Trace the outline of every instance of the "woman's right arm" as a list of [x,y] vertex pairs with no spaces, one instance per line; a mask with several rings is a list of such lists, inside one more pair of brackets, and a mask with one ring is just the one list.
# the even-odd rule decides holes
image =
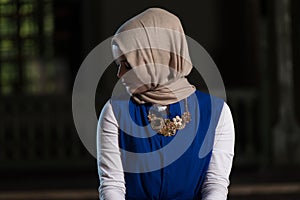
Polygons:
[[123,169],[120,154],[118,142],[118,124],[113,112],[111,103],[108,101],[103,108],[100,115],[97,128],[97,161],[99,178],[100,182],[99,191],[99,196],[100,200],[125,200],[125,185]]
[[233,159],[234,155],[234,148],[235,138],[234,125],[231,112],[229,107],[225,102],[223,107],[216,130],[213,150],[212,151],[212,156],[210,162],[204,182],[202,188],[202,200],[223,200],[227,199],[228,189],[230,182],[229,178],[232,166]]

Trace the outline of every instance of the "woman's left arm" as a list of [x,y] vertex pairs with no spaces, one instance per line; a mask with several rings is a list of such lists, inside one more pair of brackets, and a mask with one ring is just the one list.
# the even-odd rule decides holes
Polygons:
[[105,105],[101,113],[98,124],[97,131],[97,158],[99,178],[100,182],[99,191],[99,196],[100,200],[125,200],[125,185],[124,176],[118,143],[118,124],[113,112],[112,106],[109,100]]
[[235,140],[233,119],[231,113],[229,106],[225,102],[219,119],[219,121],[216,129],[214,145],[211,159],[204,182],[202,188],[202,200],[223,200],[227,199],[228,190],[229,182],[230,184],[229,177],[231,171],[234,153],[234,144]]

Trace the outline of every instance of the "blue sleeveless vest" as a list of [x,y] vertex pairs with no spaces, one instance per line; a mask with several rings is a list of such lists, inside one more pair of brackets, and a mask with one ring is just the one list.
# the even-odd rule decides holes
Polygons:
[[[124,172],[125,177],[126,195],[126,200],[186,200],[201,199],[201,189],[211,157],[214,140],[215,131],[223,105],[224,101],[220,99],[199,91],[197,91],[187,98],[188,108],[191,115],[191,122],[187,124],[184,129],[177,131],[176,135],[168,137],[155,133],[149,124],[147,116],[150,108],[153,105],[149,103],[143,104],[137,104],[132,99],[112,98],[111,101],[114,113],[119,125],[119,144]],[[182,101],[169,105],[168,119],[171,119],[177,116],[181,116],[185,110],[184,101]]]

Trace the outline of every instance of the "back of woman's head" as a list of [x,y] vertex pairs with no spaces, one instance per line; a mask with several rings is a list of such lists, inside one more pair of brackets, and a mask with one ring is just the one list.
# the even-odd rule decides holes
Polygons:
[[188,96],[195,91],[195,87],[189,84],[185,77],[190,73],[192,66],[190,59],[186,40],[182,26],[178,17],[167,11],[159,8],[149,8],[126,22],[119,28],[112,40],[112,44],[118,48],[121,55],[116,56],[124,56],[126,61],[133,68],[123,76],[123,81],[135,99],[140,103],[150,102],[153,103],[167,104],[176,102]]

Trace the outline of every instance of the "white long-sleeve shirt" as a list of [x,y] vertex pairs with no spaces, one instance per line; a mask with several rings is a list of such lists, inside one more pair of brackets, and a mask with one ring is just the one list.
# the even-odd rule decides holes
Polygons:
[[[99,198],[102,200],[125,200],[125,190],[126,192],[124,174],[121,160],[118,139],[118,129],[119,127],[116,119],[114,115],[111,103],[108,101],[105,105],[101,113],[97,130],[97,151],[98,169],[100,182],[99,191]],[[234,152],[234,143],[235,139],[234,132],[234,125],[230,109],[225,102],[216,128],[214,144],[211,159],[202,188],[202,200],[223,200],[227,199],[230,172],[232,167]]]

